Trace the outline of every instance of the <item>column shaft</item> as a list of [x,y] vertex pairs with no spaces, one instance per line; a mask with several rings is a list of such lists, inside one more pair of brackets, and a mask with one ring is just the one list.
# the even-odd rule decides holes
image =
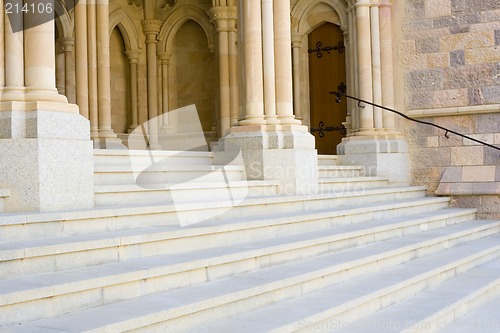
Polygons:
[[238,55],[237,40],[237,34],[235,26],[229,33],[229,56],[230,78],[230,84],[231,106],[230,108],[231,112],[231,120],[230,125],[233,126],[237,125],[239,117],[239,107],[240,103],[239,90],[240,85],[239,78]]
[[[373,85],[373,103],[380,105],[382,104],[382,88],[381,65],[381,59],[380,36],[379,13],[379,9],[377,5],[375,5],[370,8],[371,15],[372,59]],[[374,127],[378,130],[382,130],[383,128],[382,109],[374,107]]]
[[219,105],[220,109],[220,136],[224,136],[231,126],[230,121],[230,108],[231,104],[230,97],[230,89],[229,66],[229,50],[228,46],[229,40],[228,38],[227,25],[225,30],[218,30],[218,47],[219,69],[219,83],[220,89],[219,93],[220,97],[220,101]]
[[116,137],[111,128],[111,101],[110,70],[109,47],[110,43],[109,28],[109,22],[108,3],[104,4],[97,4],[96,8],[97,16],[97,58],[98,64],[97,68],[98,84],[99,133],[99,137],[105,138],[108,137]]
[[302,37],[302,35],[298,34],[294,34],[292,36],[292,40],[293,74],[293,87],[294,105],[293,105],[296,117],[302,119],[303,117],[301,107],[301,82],[300,69],[301,71],[300,62],[300,52]]
[[69,103],[76,103],[75,78],[75,72],[73,56],[74,42],[73,38],[64,38],[62,40],[64,55],[65,80],[65,94],[67,98]]
[[[359,82],[359,98],[369,101],[372,101],[373,97],[373,83],[372,66],[371,43],[370,14],[369,0],[358,0],[356,4],[357,39],[358,68]],[[359,131],[357,135],[373,134],[374,122],[373,107],[367,104],[357,110],[360,112],[359,119]]]
[[126,54],[129,60],[130,68],[130,88],[131,94],[130,98],[131,108],[132,123],[129,128],[129,132],[133,131],[138,125],[138,85],[137,81],[138,75],[138,63],[139,51],[131,50],[133,51],[127,51]]
[[85,2],[79,1],[75,8],[75,60],[76,92],[76,103],[79,107],[80,113],[83,117],[89,119],[88,73],[87,38],[87,11]]
[[[381,60],[382,90],[382,101],[384,105],[389,108],[394,108],[394,89],[393,66],[392,33],[392,21],[390,0],[383,0],[380,10]],[[395,130],[395,114],[384,110],[383,115],[383,122],[385,130]]]
[[24,53],[24,31],[20,31],[16,33],[13,32],[10,20],[23,20],[22,15],[17,15],[13,14],[9,17],[5,14],[4,27],[5,59],[5,85],[8,87],[24,87],[24,57],[22,56]]
[[240,125],[247,125],[264,124],[264,105],[262,69],[263,69],[262,46],[261,1],[242,1],[243,31],[244,68],[245,86],[245,120],[240,121]]
[[[50,21],[24,30],[24,50],[25,66],[24,70],[25,80],[25,87],[38,90],[46,90],[55,91],[55,59],[54,22]],[[21,57],[22,53],[16,56]]]
[[168,76],[169,68],[169,62],[168,58],[166,59],[162,59],[162,93],[163,99],[162,97],[163,108],[162,127],[166,129],[169,125],[169,120],[168,116],[169,108],[169,74]]
[[264,97],[264,108],[266,123],[271,124],[275,124],[279,123],[276,111],[276,88],[275,65],[274,36],[273,0],[262,0],[262,16],[263,62]]
[[87,4],[87,20],[88,18],[87,26],[88,34],[87,32],[88,50],[88,104],[90,117],[91,133],[92,138],[98,138],[98,121],[99,117],[98,112],[98,92],[97,85],[98,87],[97,66],[97,56],[96,23],[96,4]]
[[158,139],[158,108],[157,85],[157,41],[156,37],[159,31],[162,22],[154,20],[144,20],[142,23],[144,32],[146,36],[147,75],[147,85],[148,89],[147,93],[149,124],[148,128],[149,132],[149,144],[151,149],[157,149],[161,148]]
[[300,124],[301,122],[295,119],[293,112],[293,86],[291,43],[290,0],[273,0],[274,26],[274,37],[275,59],[276,83],[276,111],[279,119],[282,124]]

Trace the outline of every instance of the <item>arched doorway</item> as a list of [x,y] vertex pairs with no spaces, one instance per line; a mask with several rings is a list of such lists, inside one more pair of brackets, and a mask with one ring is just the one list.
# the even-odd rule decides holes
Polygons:
[[322,123],[324,128],[331,127],[339,127],[346,121],[347,111],[347,104],[344,98],[340,104],[336,103],[335,96],[330,94],[329,92],[338,90],[339,86],[346,83],[346,63],[344,41],[344,36],[342,31],[338,25],[326,22],[315,29],[308,35],[309,71],[310,104],[311,116],[311,129],[316,140],[316,147],[319,154],[327,154],[332,155],[336,154],[336,148],[345,135],[338,130],[332,131],[319,131]]

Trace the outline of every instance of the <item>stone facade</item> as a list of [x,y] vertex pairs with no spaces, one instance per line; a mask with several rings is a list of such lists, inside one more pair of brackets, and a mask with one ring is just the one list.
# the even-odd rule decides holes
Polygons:
[[[408,114],[494,145],[500,144],[500,52],[499,48],[500,20],[500,5],[499,1],[431,0],[406,1],[406,17],[404,21],[404,38],[399,45],[400,62],[404,69],[405,105]],[[498,195],[500,191],[500,157],[498,151],[452,134],[447,138],[443,130],[418,124],[403,122],[409,139],[414,183],[428,186],[429,193],[452,195],[457,206],[478,207],[480,216],[498,218],[500,210]]]

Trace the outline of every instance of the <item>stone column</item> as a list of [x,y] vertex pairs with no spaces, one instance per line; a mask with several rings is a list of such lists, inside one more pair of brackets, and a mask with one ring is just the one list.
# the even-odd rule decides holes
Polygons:
[[76,88],[76,103],[79,107],[80,113],[83,117],[89,119],[89,115],[88,70],[87,39],[87,6],[86,1],[80,0],[75,8],[75,66]]
[[293,106],[295,111],[295,116],[299,119],[303,118],[301,107],[301,82],[300,69],[301,71],[300,62],[300,54],[301,46],[303,35],[295,32],[292,36],[292,46],[293,68],[292,66],[293,74],[293,90],[294,102]]
[[224,136],[231,126],[230,119],[230,109],[231,105],[230,86],[229,61],[229,33],[228,18],[229,14],[225,6],[219,6],[219,1],[214,1],[215,6],[210,9],[209,13],[212,21],[215,25],[218,39],[218,45],[219,79],[219,108],[220,136]]
[[[372,101],[373,97],[373,85],[371,39],[370,8],[370,0],[357,0],[355,5],[356,9],[357,35],[357,45],[359,85],[359,98],[369,101]],[[366,104],[362,108],[358,108],[359,116],[359,131],[354,135],[368,135],[374,133],[374,123],[373,106]]]
[[161,84],[162,92],[161,90],[162,98],[162,128],[165,129],[169,127],[169,114],[168,116],[169,108],[169,65],[171,54],[167,52],[159,52],[158,55],[161,62]]
[[275,59],[276,81],[276,111],[281,124],[300,124],[301,122],[295,118],[293,111],[293,92],[292,59],[291,48],[292,44],[291,39],[290,4],[290,0],[273,0],[274,26],[274,37]]
[[73,57],[73,52],[75,43],[73,38],[66,37],[64,38],[60,38],[60,41],[64,55],[65,89],[65,94],[67,98],[70,103],[76,103],[75,80],[74,62]]
[[239,60],[237,42],[237,10],[236,6],[229,7],[231,15],[228,20],[229,38],[229,65],[230,79],[231,113],[231,126],[237,126],[239,118],[240,102],[240,92],[239,94],[240,85],[239,74],[240,76],[239,67]]
[[[382,102],[382,89],[381,66],[381,59],[380,34],[379,15],[379,11],[378,4],[374,3],[370,9],[371,29],[372,57],[373,88],[373,97],[372,102],[381,106]],[[378,130],[383,130],[382,109],[374,107],[374,127]]]
[[[391,8],[390,0],[382,0],[380,10],[380,28],[381,50],[381,63],[382,87],[382,101],[383,105],[389,108],[394,108],[394,88],[393,65],[392,25]],[[385,130],[388,131],[395,132],[395,114],[384,110],[383,115],[383,122]]]
[[130,66],[130,88],[131,94],[130,98],[132,118],[132,123],[129,127],[129,132],[133,131],[138,125],[139,127],[138,120],[138,86],[137,82],[138,76],[138,63],[139,59],[140,51],[136,50],[129,50],[131,51],[126,51],[126,55],[128,58]]
[[87,5],[87,37],[88,45],[87,49],[88,53],[88,97],[91,132],[91,136],[94,140],[98,140],[99,132],[98,121],[99,117],[98,112],[98,90],[97,61],[97,50],[96,27],[97,23],[96,14],[96,6],[93,2]]
[[155,20],[143,20],[142,22],[143,31],[146,36],[147,75],[147,85],[148,89],[147,93],[149,124],[148,128],[149,134],[149,145],[150,149],[160,149],[161,147],[158,140],[158,111],[157,88],[157,61],[156,57],[157,49],[157,36],[161,27],[161,21]]
[[276,111],[276,84],[274,38],[273,0],[262,0],[262,23],[263,57],[263,72],[264,94],[264,108],[266,123],[269,124],[278,124],[279,122]]
[[4,28],[5,74],[5,84],[6,88],[4,91],[5,99],[15,100],[24,98],[24,94],[21,94],[24,88],[24,57],[19,55],[24,54],[24,31],[21,31],[14,33],[12,29],[11,21],[14,22],[20,21],[22,27],[23,18],[22,14],[13,14],[9,17],[5,14],[4,19],[4,23],[3,30]]
[[[66,97],[58,94],[55,84],[55,45],[54,20],[30,28],[24,31],[13,33],[9,23],[0,26],[0,35],[4,35],[5,47],[6,89],[11,91],[0,95],[0,188],[10,189],[10,196],[4,200],[5,212],[50,211],[85,209],[93,208],[93,155],[89,132],[88,121],[79,115],[77,105],[68,104]],[[33,16],[26,15],[25,24],[32,24]]]
[[242,19],[244,39],[243,38],[245,90],[245,119],[238,123],[243,126],[248,125],[260,125],[265,124],[264,115],[264,102],[263,81],[262,34],[261,9],[261,5],[260,1],[242,1]]
[[109,22],[109,5],[106,0],[104,3],[97,3],[96,8],[97,30],[97,82],[98,104],[98,127],[99,125],[98,139],[94,140],[95,146],[97,148],[105,149],[109,148],[114,149],[125,149],[125,147],[117,137],[112,128],[111,119],[111,107],[110,62],[109,51],[110,45]]

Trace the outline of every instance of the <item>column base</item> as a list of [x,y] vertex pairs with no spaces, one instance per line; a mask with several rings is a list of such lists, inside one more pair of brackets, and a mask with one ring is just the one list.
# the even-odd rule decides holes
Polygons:
[[280,185],[280,193],[289,195],[298,194],[307,194],[316,193],[318,188],[318,176],[317,153],[314,138],[308,131],[307,126],[295,125],[257,125],[253,126],[245,126],[233,127],[228,135],[220,140],[221,152],[215,152],[215,163],[225,163],[224,158],[235,156],[237,152],[241,151],[245,166],[246,175],[248,180],[277,180]]
[[375,176],[388,178],[391,183],[402,185],[410,185],[410,173],[409,162],[408,145],[405,139],[400,135],[384,135],[382,136],[353,136],[343,139],[342,143],[337,146],[338,161],[340,165],[357,165],[363,167],[365,176]]
[[[5,212],[35,212],[86,209],[94,207],[94,180],[92,143],[89,137],[89,121],[79,115],[76,105],[42,102],[37,103],[3,102],[0,106],[0,154],[0,188],[9,189],[11,195],[5,199]],[[60,112],[65,108],[71,112]],[[37,110],[29,110],[37,105]]]

